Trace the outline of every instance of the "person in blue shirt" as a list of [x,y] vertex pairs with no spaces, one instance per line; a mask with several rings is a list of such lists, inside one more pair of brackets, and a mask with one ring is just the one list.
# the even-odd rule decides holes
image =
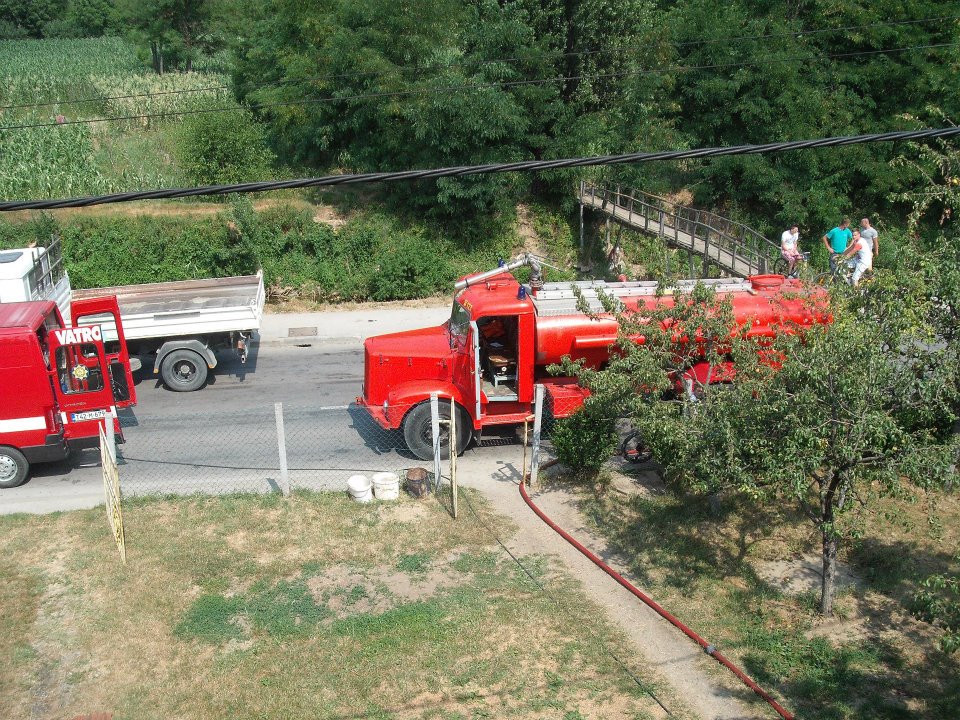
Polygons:
[[852,232],[849,228],[850,224],[850,218],[844,218],[841,223],[826,234],[822,238],[824,245],[830,254],[830,267],[832,273],[836,268],[836,257],[846,251],[852,239]]

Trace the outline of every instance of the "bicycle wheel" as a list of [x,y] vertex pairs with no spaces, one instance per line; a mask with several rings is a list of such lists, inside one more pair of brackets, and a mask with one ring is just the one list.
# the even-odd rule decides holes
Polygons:
[[621,445],[621,455],[627,462],[636,463],[642,463],[649,462],[653,456],[653,452],[643,442],[638,431],[635,431],[626,437]]
[[782,275],[786,276],[787,272],[789,266],[787,261],[783,257],[779,257],[781,258],[776,259],[772,267],[772,274]]

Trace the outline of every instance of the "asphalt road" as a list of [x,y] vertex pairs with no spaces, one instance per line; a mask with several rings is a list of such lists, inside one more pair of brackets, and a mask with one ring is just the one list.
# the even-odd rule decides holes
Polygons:
[[[362,349],[358,340],[302,346],[254,343],[245,366],[230,352],[219,353],[219,365],[207,386],[194,393],[172,393],[142,370],[137,385],[138,405],[121,414],[127,443],[119,447],[124,492],[128,495],[143,492],[219,492],[237,490],[266,490],[275,486],[279,466],[274,403],[283,403],[291,479],[304,486],[341,487],[346,480],[341,468],[396,469],[401,458],[391,446],[392,436],[378,437],[350,404],[359,392],[362,379]],[[62,463],[34,466],[30,480],[19,488],[0,491],[0,513],[52,511],[95,506],[103,497],[98,450],[88,450]]]
[[[152,493],[212,493],[277,490],[279,475],[275,403],[282,403],[289,476],[293,486],[321,490],[343,490],[350,474],[430,465],[410,456],[399,434],[382,431],[361,409],[351,406],[361,388],[363,369],[362,346],[358,340],[307,342],[301,347],[288,343],[254,343],[245,366],[229,351],[218,354],[219,365],[207,386],[194,393],[174,393],[142,371],[137,386],[138,406],[120,414],[126,442],[118,448],[124,496]],[[31,478],[19,488],[0,490],[0,514],[65,510],[93,507],[104,501],[98,450],[87,450],[62,463],[34,466]],[[484,468],[497,466],[503,444],[514,444],[515,436],[486,441],[484,447],[471,449],[464,461]]]

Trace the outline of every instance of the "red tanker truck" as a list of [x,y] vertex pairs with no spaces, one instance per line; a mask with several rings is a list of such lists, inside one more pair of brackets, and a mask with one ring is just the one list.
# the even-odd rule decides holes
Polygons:
[[[523,256],[503,267],[458,280],[450,319],[441,326],[372,337],[365,341],[365,368],[362,395],[356,399],[383,429],[402,430],[408,448],[421,460],[432,457],[430,397],[433,392],[443,399],[456,401],[459,453],[486,427],[520,423],[531,415],[535,383],[544,385],[545,401],[555,417],[567,416],[578,408],[587,393],[573,378],[552,376],[546,368],[566,356],[584,360],[589,367],[603,366],[617,337],[618,324],[612,316],[602,314],[599,292],[618,298],[625,308],[635,310],[672,300],[670,292],[657,294],[657,282],[613,282],[539,283],[536,259]],[[813,294],[821,292],[779,275],[759,275],[745,280],[726,278],[699,281],[714,287],[720,297],[730,297],[737,323],[750,326],[749,336],[772,336],[787,323],[805,325],[828,320],[821,304],[808,302]],[[509,271],[524,264],[534,265],[534,281],[521,285]],[[710,374],[706,362],[692,370],[699,382],[715,381],[724,374]],[[577,294],[589,302],[599,317],[590,317],[577,309]],[[676,289],[689,292],[695,281],[680,282]],[[449,415],[449,403],[440,403],[442,417]]]

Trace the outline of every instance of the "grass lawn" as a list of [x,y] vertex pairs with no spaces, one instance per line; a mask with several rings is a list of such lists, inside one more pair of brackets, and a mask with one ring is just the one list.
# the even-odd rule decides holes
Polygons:
[[[66,717],[98,711],[114,712],[114,718],[484,718],[653,718],[665,716],[648,692],[652,690],[677,717],[689,717],[678,700],[649,681],[650,675],[572,583],[544,556],[524,558],[534,575],[547,579],[552,598],[542,593],[498,548],[485,523],[499,533],[511,533],[475,493],[470,496],[484,523],[467,511],[455,522],[434,499],[359,506],[336,494],[299,494],[288,500],[272,496],[148,500],[126,504],[127,564],[121,566],[101,509],[48,516],[0,517],[6,552],[0,560],[0,717]],[[628,662],[641,683],[635,682],[611,659],[604,646]]]
[[[788,512],[759,512],[745,504],[726,498],[718,515],[713,515],[705,499],[676,496],[651,479],[651,473],[637,473],[642,490],[626,495],[614,491],[601,499],[584,492],[583,507],[599,530],[623,556],[631,559],[630,569],[655,598],[740,664],[761,684],[780,691],[797,717],[813,720],[846,718],[943,720],[960,717],[960,653],[948,657],[937,649],[937,629],[914,619],[908,611],[919,578],[951,568],[951,558],[960,544],[960,499],[955,494],[942,499],[933,515],[924,502],[884,501],[865,523],[863,536],[840,552],[852,580],[837,596],[834,618],[821,618],[816,611],[820,587],[793,582],[804,558],[818,559],[818,536],[812,524]],[[809,569],[805,575],[809,580],[817,569]]]

